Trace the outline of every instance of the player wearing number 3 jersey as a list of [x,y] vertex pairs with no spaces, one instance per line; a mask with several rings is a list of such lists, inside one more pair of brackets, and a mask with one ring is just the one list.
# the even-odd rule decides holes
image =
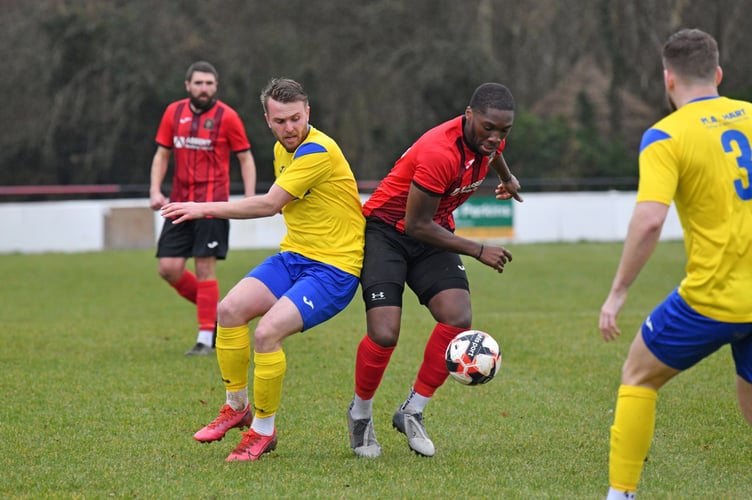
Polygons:
[[640,178],[636,205],[630,222],[621,260],[609,294],[601,310],[599,326],[604,339],[610,342],[619,334],[616,319],[627,298],[627,291],[655,248],[670,204],[674,201],[683,229],[687,260],[685,277],[676,289],[646,318],[632,344],[622,372],[611,436],[608,499],[633,498],[652,439],[658,390],[675,375],[691,367],[726,344],[730,344],[736,367],[737,398],[744,417],[752,425],[752,185],[752,104],[719,96],[717,87],[722,78],[717,44],[711,36],[699,30],[682,30],[670,37],[663,49],[664,83],[673,112],[650,128],[643,136],[639,159]]
[[752,188],[749,181],[752,174],[752,104],[719,96],[704,96],[692,100],[659,122],[644,134],[640,154],[640,181],[637,202],[657,202],[668,206],[674,200],[684,230],[687,259],[687,275],[678,288],[678,294],[696,311],[719,321],[735,322],[752,321],[752,263],[740,265],[739,256],[750,254],[752,227]]

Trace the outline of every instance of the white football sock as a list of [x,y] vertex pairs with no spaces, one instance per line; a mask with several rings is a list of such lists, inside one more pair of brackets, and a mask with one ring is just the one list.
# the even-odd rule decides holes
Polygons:
[[264,436],[270,436],[274,433],[275,419],[275,415],[267,417],[254,417],[251,428],[257,433]]
[[636,496],[636,492],[628,492],[611,488],[610,487],[607,495],[606,500],[635,500]]
[[197,342],[211,347],[213,343],[213,339],[214,333],[212,330],[200,330],[198,333]]
[[366,400],[361,399],[357,394],[355,394],[350,409],[350,413],[353,419],[358,420],[364,419],[371,418],[372,414],[372,399]]
[[421,413],[431,398],[423,396],[419,394],[412,387],[410,394],[401,407],[401,410],[409,414]]

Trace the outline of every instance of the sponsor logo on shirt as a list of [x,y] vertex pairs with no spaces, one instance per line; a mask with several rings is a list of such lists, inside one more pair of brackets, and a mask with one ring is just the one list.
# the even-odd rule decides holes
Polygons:
[[466,186],[462,186],[456,189],[448,195],[452,197],[462,194],[476,191],[481,184],[482,184],[483,180],[481,179],[471,184]]
[[180,148],[211,151],[213,148],[211,139],[208,139],[195,137],[173,136],[173,143],[175,148]]

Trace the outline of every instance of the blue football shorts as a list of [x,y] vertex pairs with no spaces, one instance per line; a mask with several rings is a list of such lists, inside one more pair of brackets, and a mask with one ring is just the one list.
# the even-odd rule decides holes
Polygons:
[[656,357],[667,365],[675,369],[686,370],[727,344],[731,346],[732,353],[736,368],[736,373],[748,382],[752,383],[752,323],[730,323],[718,321],[702,315],[690,307],[675,289],[665,300],[654,309],[642,324],[641,331],[645,344]]
[[303,331],[311,328],[331,318],[344,309],[351,301],[359,285],[359,278],[330,265],[307,258],[294,252],[282,252],[269,257],[246,275],[262,281],[278,299],[285,296],[293,302],[301,314],[304,323]]

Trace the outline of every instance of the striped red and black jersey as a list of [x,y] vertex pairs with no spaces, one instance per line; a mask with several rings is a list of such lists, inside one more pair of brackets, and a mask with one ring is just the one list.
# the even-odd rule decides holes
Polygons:
[[223,102],[218,100],[210,109],[200,113],[193,113],[187,98],[172,103],[165,109],[156,137],[157,144],[173,150],[174,162],[174,171],[170,201],[194,201],[198,202],[213,201],[225,201],[229,199],[230,176],[229,172],[230,154],[242,152],[251,149],[243,124],[237,112]]
[[[428,193],[442,198],[433,218],[434,222],[451,231],[455,228],[453,213],[482,183],[488,172],[490,156],[478,154],[471,150],[465,142],[463,134],[464,116],[458,116],[427,131],[400,158],[389,173],[381,182],[362,209],[366,217],[375,217],[404,233],[404,221],[408,194],[411,184]],[[504,139],[495,154],[500,154],[506,144]]]

